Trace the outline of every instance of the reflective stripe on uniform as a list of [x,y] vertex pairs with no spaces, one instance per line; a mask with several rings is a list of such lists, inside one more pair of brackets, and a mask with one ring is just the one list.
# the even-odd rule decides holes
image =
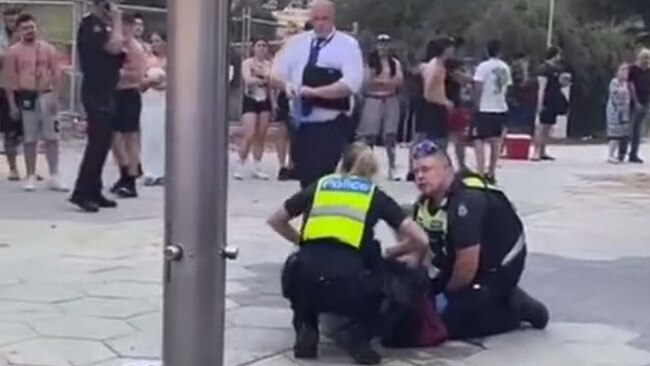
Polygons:
[[525,236],[526,235],[522,234],[517,241],[513,247],[506,255],[502,261],[501,264],[502,267],[506,266],[512,262],[525,248],[526,244]]
[[365,222],[366,215],[364,212],[344,206],[324,206],[312,209],[309,216],[311,218],[327,216],[339,216],[348,218],[362,223]]
[[498,191],[502,191],[499,188],[494,185],[488,183],[477,177],[469,177],[462,179],[462,182],[465,187],[477,189],[481,189],[486,190],[486,189]]
[[365,223],[375,189],[375,185],[369,180],[352,176],[332,175],[320,178],[313,201],[312,208],[304,225],[301,240],[305,241],[330,238],[335,239],[356,249],[360,249],[365,229]]

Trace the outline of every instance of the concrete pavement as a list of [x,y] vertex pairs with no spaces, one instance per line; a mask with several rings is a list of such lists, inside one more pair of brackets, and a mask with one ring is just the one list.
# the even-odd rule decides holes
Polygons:
[[[650,365],[650,293],[646,288],[650,272],[650,168],[646,166],[612,166],[605,163],[605,146],[564,146],[551,148],[559,159],[556,163],[504,162],[499,179],[526,221],[531,255],[523,286],[550,305],[553,321],[546,331],[525,330],[498,337],[462,342],[450,342],[436,349],[384,351],[386,365],[472,366],[531,365],[585,366],[590,365],[635,366]],[[0,180],[0,365],[55,366],[158,366],[160,357],[162,269],[162,189],[142,189],[140,199],[120,202],[120,208],[84,216],[66,203],[64,195],[42,191],[25,193],[18,184]],[[229,200],[229,242],[240,247],[242,256],[229,264],[227,290],[226,366],[343,365],[350,361],[327,341],[322,347],[320,361],[309,363],[294,361],[289,353],[293,339],[286,302],[279,296],[279,272],[282,261],[292,249],[263,224],[266,216],[297,188],[295,183],[247,181],[231,182]],[[68,143],[63,154],[63,176],[72,185],[81,147],[76,143]],[[416,192],[409,183],[384,183],[385,188],[400,201],[411,201]],[[275,171],[275,156],[269,153],[264,163],[269,172]],[[115,175],[113,167],[106,169],[107,183]],[[390,243],[390,234],[382,227],[380,235]],[[6,171],[5,162],[0,161],[0,178]]]

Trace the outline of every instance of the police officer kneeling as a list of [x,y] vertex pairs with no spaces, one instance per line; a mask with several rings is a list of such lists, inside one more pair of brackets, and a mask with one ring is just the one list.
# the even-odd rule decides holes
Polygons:
[[433,291],[439,294],[436,298],[451,339],[473,338],[503,333],[520,328],[524,321],[541,330],[546,327],[549,317],[547,308],[517,287],[525,265],[526,249],[523,224],[511,203],[502,191],[477,176],[465,176],[455,175],[448,156],[431,141],[424,141],[413,148],[414,171],[416,183],[422,195],[415,206],[414,217],[430,236],[429,245],[433,253],[429,273],[433,275]]
[[[342,165],[342,173],[326,176],[287,200],[282,208],[269,218],[269,224],[279,235],[300,246],[296,255],[288,261],[283,274],[284,295],[290,300],[294,315],[293,324],[297,334],[294,352],[296,358],[316,358],[319,338],[318,323],[319,313],[331,313],[348,317],[354,322],[349,344],[343,345],[358,364],[378,364],[382,359],[370,346],[371,339],[377,334],[379,326],[379,309],[382,298],[381,279],[378,268],[382,260],[381,249],[378,241],[374,240],[374,227],[381,219],[399,233],[410,240],[386,251],[386,256],[392,258],[408,254],[423,258],[426,252],[427,235],[412,219],[406,215],[397,203],[372,182],[371,177],[377,173],[377,165],[371,149],[365,145],[357,143],[352,145],[344,155]],[[300,234],[289,223],[291,219],[304,214],[304,222]]]

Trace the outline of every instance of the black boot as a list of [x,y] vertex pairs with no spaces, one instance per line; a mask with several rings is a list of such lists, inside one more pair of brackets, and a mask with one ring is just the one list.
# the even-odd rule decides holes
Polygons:
[[319,334],[317,329],[304,323],[301,325],[294,323],[294,328],[300,328],[297,332],[295,345],[294,346],[294,357],[297,359],[316,359],[318,356],[318,352]]
[[136,177],[127,176],[122,186],[118,189],[116,193],[119,197],[124,198],[134,198],[138,197],[136,186]]
[[362,342],[350,347],[349,346],[347,350],[349,354],[357,364],[362,365],[373,365],[380,364],[382,359],[379,353],[372,348],[369,342]]
[[128,167],[121,167],[120,170],[120,177],[116,183],[111,187],[110,192],[114,194],[117,194],[121,187],[123,187],[128,177]]
[[517,287],[514,291],[512,297],[513,304],[518,308],[521,313],[522,320],[531,324],[535,329],[545,329],[549,321],[549,312],[545,305],[532,297],[520,288]]

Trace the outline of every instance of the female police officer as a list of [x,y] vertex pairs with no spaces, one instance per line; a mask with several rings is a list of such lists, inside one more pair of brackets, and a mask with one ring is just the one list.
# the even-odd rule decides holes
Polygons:
[[[293,324],[297,334],[294,352],[296,358],[316,358],[318,342],[318,314],[325,312],[351,317],[355,324],[351,343],[343,345],[358,364],[378,364],[382,359],[370,346],[370,341],[376,332],[379,308],[382,297],[378,266],[381,260],[381,250],[378,242],[374,240],[374,227],[380,219],[384,221],[402,236],[409,238],[405,243],[387,250],[385,255],[391,258],[414,253],[422,258],[426,253],[428,240],[424,231],[404,213],[400,206],[373,183],[371,177],[377,173],[377,165],[372,151],[368,146],[358,143],[352,145],[344,155],[342,165],[342,174],[328,175],[287,200],[283,207],[270,217],[269,223],[276,232],[291,242],[299,245],[299,250],[292,264],[286,266],[284,276],[290,280],[284,294],[290,299],[294,315]],[[304,222],[300,234],[289,224],[290,220],[304,214]]]

